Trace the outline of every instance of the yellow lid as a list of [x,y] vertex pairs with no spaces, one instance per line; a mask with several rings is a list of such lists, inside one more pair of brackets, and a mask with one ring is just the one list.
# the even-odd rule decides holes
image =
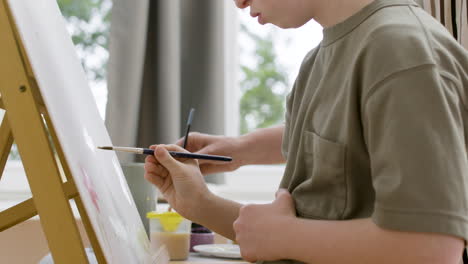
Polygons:
[[175,212],[166,212],[162,213],[151,212],[147,213],[147,218],[150,219],[158,219],[163,227],[164,231],[169,232],[173,232],[177,230],[180,224],[184,219],[181,215]]

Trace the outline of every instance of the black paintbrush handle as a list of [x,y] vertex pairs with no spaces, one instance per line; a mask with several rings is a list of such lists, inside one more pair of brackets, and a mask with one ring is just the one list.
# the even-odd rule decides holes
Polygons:
[[[221,156],[211,155],[201,154],[187,153],[181,152],[169,151],[170,155],[176,158],[183,158],[200,159],[229,162],[232,161],[232,157]],[[142,154],[150,155],[154,155],[154,150],[150,149],[144,149]]]

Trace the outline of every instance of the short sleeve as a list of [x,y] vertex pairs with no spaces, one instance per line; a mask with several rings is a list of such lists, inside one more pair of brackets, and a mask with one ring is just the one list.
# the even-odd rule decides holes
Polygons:
[[441,76],[435,65],[427,64],[396,73],[377,84],[363,99],[362,110],[363,128],[370,158],[372,179],[376,195],[375,208],[372,218],[379,227],[403,231],[442,233],[468,239],[468,170],[464,127],[465,109],[458,96],[456,84]]

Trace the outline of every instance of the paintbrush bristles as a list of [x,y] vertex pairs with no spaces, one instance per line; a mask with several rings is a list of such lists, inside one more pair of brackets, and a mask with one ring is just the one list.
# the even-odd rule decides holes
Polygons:
[[109,150],[113,150],[113,147],[107,146],[98,146],[98,149]]
[[98,147],[99,149],[108,150],[119,151],[131,153],[142,154],[144,153],[144,149],[142,148],[126,147],[108,146],[104,146],[102,147]]

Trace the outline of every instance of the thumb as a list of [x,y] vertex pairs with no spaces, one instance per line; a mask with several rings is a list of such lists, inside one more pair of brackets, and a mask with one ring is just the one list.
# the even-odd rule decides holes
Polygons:
[[288,190],[284,189],[279,189],[276,193],[276,198],[274,202],[272,203],[274,204],[280,208],[285,210],[289,212],[295,212],[295,208],[294,201],[291,195]]
[[284,188],[279,188],[275,194],[275,198],[278,199],[279,196],[290,194],[288,190]]
[[179,168],[179,162],[170,155],[167,149],[162,146],[156,146],[154,154],[155,158],[168,170],[170,171],[175,170]]

